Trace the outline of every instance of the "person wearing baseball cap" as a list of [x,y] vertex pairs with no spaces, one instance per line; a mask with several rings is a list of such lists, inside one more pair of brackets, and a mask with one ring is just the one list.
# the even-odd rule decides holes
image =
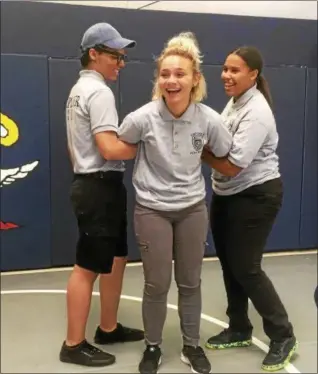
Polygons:
[[121,35],[114,27],[107,23],[97,23],[89,28],[84,34],[82,40],[81,44],[81,48],[82,52],[83,52],[98,45],[102,45],[109,48],[113,49],[118,50],[135,47],[136,43],[135,41],[122,37]]
[[[123,161],[115,161],[108,157],[107,151],[112,144],[117,141],[118,121],[114,95],[106,81],[116,81],[120,71],[125,65],[125,49],[134,47],[137,42],[123,37],[114,27],[107,23],[99,23],[90,27],[84,34],[80,46],[82,54],[80,59],[82,67],[77,81],[71,90],[66,105],[66,124],[68,148],[73,167],[74,177],[71,186],[71,201],[77,221],[79,234],[76,252],[76,262],[67,286],[67,335],[60,352],[60,361],[69,363],[88,366],[104,366],[113,364],[116,360],[114,356],[97,348],[86,341],[85,333],[90,307],[93,285],[100,274],[100,292],[101,316],[94,338],[95,344],[108,344],[120,342],[137,341],[144,339],[144,331],[125,327],[116,320],[128,250],[127,241],[127,221],[126,217],[127,199],[123,177],[125,166]],[[121,153],[123,159],[135,158],[136,146],[126,147],[126,153]]]

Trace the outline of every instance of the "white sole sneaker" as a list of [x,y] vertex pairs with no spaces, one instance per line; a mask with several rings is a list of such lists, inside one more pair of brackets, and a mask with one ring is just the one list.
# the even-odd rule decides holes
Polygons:
[[[192,372],[193,373],[198,374],[202,374],[194,370],[188,358],[187,358],[182,352],[180,357],[182,362],[189,366]],[[209,373],[212,373],[211,369]]]

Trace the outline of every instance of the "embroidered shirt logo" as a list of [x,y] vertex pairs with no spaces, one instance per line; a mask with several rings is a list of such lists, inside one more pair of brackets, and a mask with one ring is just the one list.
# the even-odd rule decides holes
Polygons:
[[203,137],[204,139],[204,134],[199,132],[196,132],[191,134],[192,140],[192,144],[195,151],[190,153],[193,154],[197,153],[202,152],[204,144]]

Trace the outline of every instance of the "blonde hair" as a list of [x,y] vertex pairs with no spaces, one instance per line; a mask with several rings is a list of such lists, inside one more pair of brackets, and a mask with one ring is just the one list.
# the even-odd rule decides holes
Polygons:
[[187,58],[192,61],[193,65],[193,73],[200,73],[200,78],[198,84],[192,89],[191,96],[191,101],[196,102],[201,102],[207,95],[207,88],[205,79],[201,71],[202,57],[197,40],[195,36],[192,32],[181,32],[181,33],[171,38],[167,43],[165,47],[156,61],[157,67],[155,73],[155,80],[152,93],[152,100],[156,100],[162,97],[162,93],[159,87],[158,81],[160,68],[162,62],[166,57],[175,55],[180,56]]

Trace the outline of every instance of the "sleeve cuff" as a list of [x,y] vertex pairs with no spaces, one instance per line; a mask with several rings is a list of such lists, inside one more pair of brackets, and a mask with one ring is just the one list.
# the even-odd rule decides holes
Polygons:
[[92,130],[93,134],[96,134],[101,132],[110,131],[117,133],[118,133],[118,127],[115,125],[107,125],[103,126],[100,126]]
[[238,160],[234,158],[230,155],[228,157],[228,161],[229,161],[234,165],[238,167],[243,169],[247,167],[249,165],[245,162],[246,163],[241,162]]

